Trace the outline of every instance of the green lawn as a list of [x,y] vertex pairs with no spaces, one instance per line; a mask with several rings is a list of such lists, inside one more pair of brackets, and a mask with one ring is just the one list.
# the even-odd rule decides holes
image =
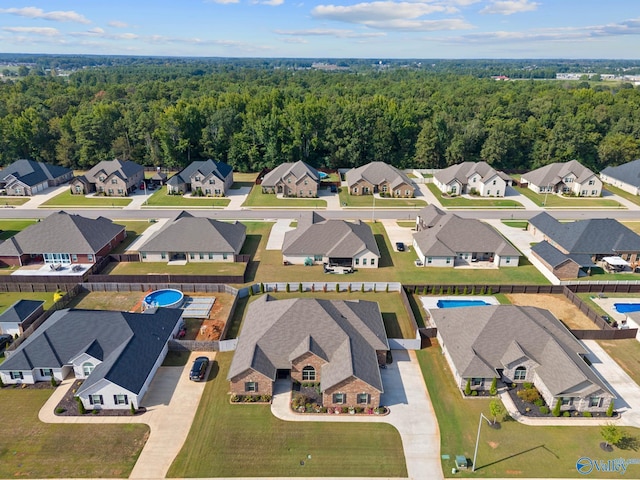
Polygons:
[[5,240],[11,237],[20,231],[37,222],[37,220],[33,219],[11,219],[13,220],[2,219],[0,222],[0,240]]
[[603,190],[607,190],[614,194],[619,196],[636,204],[640,205],[640,196],[632,194],[610,184],[605,184]]
[[166,187],[163,187],[156,190],[153,194],[149,196],[145,205],[149,207],[183,207],[187,208],[192,207],[209,207],[213,208],[218,207],[225,207],[230,203],[230,199],[222,197],[187,197],[180,195],[169,195]]
[[8,205],[17,206],[23,205],[31,199],[31,197],[14,197],[0,196],[0,206]]
[[640,385],[640,342],[633,338],[631,339],[613,340],[609,341],[601,340],[597,342],[635,382]]
[[263,193],[261,185],[255,185],[252,189],[242,206],[249,207],[296,207],[319,208],[326,208],[326,201],[316,198],[278,198],[276,194],[271,194]]
[[503,207],[514,208],[523,208],[522,204],[516,201],[499,197],[494,198],[488,197],[481,197],[467,198],[459,196],[453,197],[444,197],[442,193],[434,183],[428,183],[427,186],[431,192],[435,195],[441,204],[446,207],[472,207],[495,208]]
[[407,477],[401,439],[397,431],[391,425],[380,423],[365,423],[284,422],[271,415],[270,405],[233,405],[229,403],[228,394],[229,385],[226,379],[232,356],[230,352],[217,354],[187,440],[169,470],[167,477],[360,477]]
[[[393,208],[398,207],[421,208],[428,204],[424,200],[413,198],[375,198],[375,208]],[[347,207],[367,207],[372,208],[374,205],[374,195],[350,195],[346,188],[339,188],[339,196],[341,205]]]
[[528,221],[524,220],[520,221],[521,220],[501,220],[502,223],[510,227],[514,228],[523,229],[527,229],[528,225]]
[[625,208],[614,200],[603,198],[581,197],[566,197],[554,194],[538,194],[527,188],[514,186],[513,188],[523,195],[527,197],[539,206],[554,207],[581,207],[586,208],[603,207]]
[[622,221],[624,222],[620,222],[636,233],[640,234],[640,222],[636,222]]
[[9,307],[19,300],[40,300],[45,301],[44,309],[50,308],[53,303],[53,292],[6,292],[0,293],[0,314],[4,312]]
[[[487,478],[531,477],[540,478],[584,478],[576,469],[576,461],[584,455],[594,459],[637,458],[637,452],[630,450],[625,451],[615,448],[612,453],[604,452],[599,446],[601,440],[600,427],[558,427],[526,426],[513,421],[503,421],[500,429],[490,429],[485,422],[481,429],[476,471],[472,474],[471,469],[452,474],[455,455],[464,455],[469,459],[473,459],[480,412],[490,418],[489,399],[464,400],[453,382],[449,367],[436,342],[432,347],[419,351],[417,355],[439,424],[441,443],[441,454],[450,456],[448,460],[443,460],[443,472],[446,477]],[[637,478],[640,473],[640,466],[632,464],[626,474]],[[640,430],[633,428],[623,427],[628,436],[638,438]],[[598,478],[620,478],[620,473],[597,473]]]
[[114,275],[136,275],[159,274],[194,275],[241,275],[244,270],[244,264],[232,262],[197,262],[189,262],[185,265],[168,265],[167,262],[130,262],[112,263],[102,272]]
[[98,207],[102,208],[107,207],[120,207],[127,206],[132,200],[131,198],[123,197],[110,197],[106,196],[88,197],[81,195],[72,195],[69,189],[62,193],[43,203],[41,207],[53,208],[66,207]]
[[609,273],[605,272],[602,268],[598,267],[591,268],[591,273],[589,276],[585,276],[574,279],[577,281],[635,281],[640,280],[640,273],[633,273],[629,272],[625,273]]
[[46,424],[39,421],[38,412],[54,390],[47,389],[34,389],[4,388],[0,391],[0,423],[5,426],[7,434],[0,436],[0,478],[109,478],[128,478],[149,433],[149,426],[141,424]]
[[413,228],[416,226],[416,222],[412,221],[403,221],[399,220],[396,222],[399,227],[406,228]]
[[234,180],[234,184],[238,182],[243,183],[241,182],[246,182],[255,183],[256,180],[259,173],[260,172],[250,172],[246,173],[240,172],[234,172],[233,176]]
[[73,308],[92,310],[103,310],[130,311],[140,307],[146,292],[88,292],[77,295],[72,301],[68,307]]
[[135,240],[138,237],[152,224],[148,221],[128,220],[114,220],[114,223],[125,226],[127,235],[124,241],[115,248],[112,252],[118,254],[125,253],[129,247]]

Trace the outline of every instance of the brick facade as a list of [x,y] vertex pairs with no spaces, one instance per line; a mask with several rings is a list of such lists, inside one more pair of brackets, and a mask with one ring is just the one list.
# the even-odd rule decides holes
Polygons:
[[[254,370],[248,370],[248,371],[233,378],[230,382],[230,393],[238,395],[273,395],[273,380]],[[247,391],[245,385],[250,382],[255,382],[257,385],[257,391]]]
[[[380,399],[381,393],[364,382],[352,376],[351,378],[340,383],[323,392],[323,406],[328,407],[368,407],[375,408],[380,406]],[[334,403],[334,394],[344,394],[345,398],[343,403]],[[367,403],[358,403],[358,396],[361,394],[367,394]]]
[[[328,362],[325,360],[310,352],[307,352],[296,359],[292,362],[291,371],[291,376],[292,380],[300,382],[321,382],[321,367]],[[312,366],[315,370],[315,379],[312,380],[308,379],[303,379],[302,369],[307,366]]]

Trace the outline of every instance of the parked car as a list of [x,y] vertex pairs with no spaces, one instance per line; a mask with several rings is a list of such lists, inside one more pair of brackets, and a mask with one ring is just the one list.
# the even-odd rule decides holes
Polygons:
[[9,346],[13,342],[13,337],[9,334],[1,334],[0,337],[0,352],[4,351],[8,345]]
[[405,246],[403,242],[396,242],[396,248],[398,252],[404,252],[405,250]]
[[193,365],[190,372],[189,379],[193,381],[200,381],[204,380],[209,363],[209,357],[197,357],[194,361]]
[[330,185],[330,192],[333,193],[337,193],[338,191],[337,186],[335,185]]

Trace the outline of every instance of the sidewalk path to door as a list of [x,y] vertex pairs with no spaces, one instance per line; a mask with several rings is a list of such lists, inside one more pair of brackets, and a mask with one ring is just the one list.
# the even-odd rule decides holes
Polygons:
[[440,456],[440,436],[436,417],[414,351],[393,350],[393,363],[381,372],[385,392],[380,401],[391,410],[387,416],[313,415],[297,414],[292,411],[289,405],[291,390],[291,380],[280,380],[275,383],[272,407],[272,412],[276,417],[286,421],[339,422],[384,422],[393,425],[399,432],[402,440],[409,479],[444,479]]

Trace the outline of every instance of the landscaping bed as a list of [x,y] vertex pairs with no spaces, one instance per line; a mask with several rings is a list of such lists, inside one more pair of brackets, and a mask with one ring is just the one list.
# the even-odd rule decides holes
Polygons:
[[[87,415],[100,416],[132,416],[132,412],[129,408],[125,409],[101,409],[87,410],[83,415],[79,410],[79,405],[74,394],[82,384],[83,380],[80,379],[75,381],[69,388],[65,395],[55,408],[54,413],[58,416],[83,416]],[[146,409],[142,407],[136,410],[136,415],[144,413]],[[47,386],[46,382],[37,382],[40,383],[45,383]]]

